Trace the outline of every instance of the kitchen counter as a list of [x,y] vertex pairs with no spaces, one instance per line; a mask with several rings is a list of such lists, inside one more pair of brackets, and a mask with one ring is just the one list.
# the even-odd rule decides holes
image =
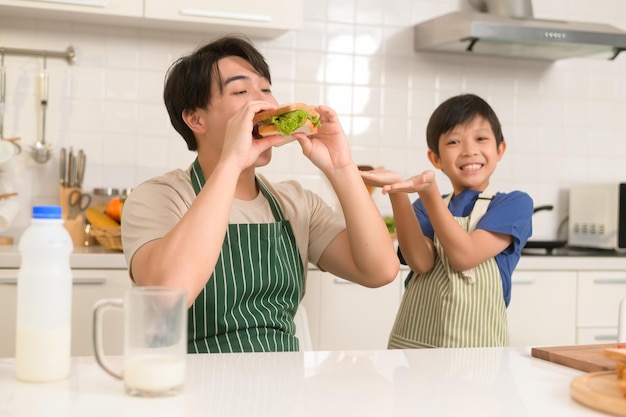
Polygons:
[[60,382],[44,384],[29,384],[14,379],[14,359],[0,359],[0,416],[149,416],[153,417],[234,416],[259,417],[342,416],[376,417],[389,416],[536,416],[565,415],[571,417],[602,416],[606,415],[579,404],[570,397],[569,384],[573,378],[584,373],[573,369],[531,357],[529,348],[478,348],[470,349],[383,350],[379,351],[317,351],[286,353],[256,353],[188,355],[187,376],[183,394],[167,398],[134,398],[124,394],[122,382],[105,374],[91,357],[74,357],[71,378]]
[[[110,250],[99,245],[89,247],[83,246],[75,247],[73,252],[70,257],[70,264],[72,269],[127,269],[125,258],[122,252]],[[5,246],[0,246],[0,269],[5,268],[19,268],[21,259],[17,245],[7,245]]]
[[626,252],[563,247],[563,248],[554,249],[549,255],[545,249],[524,249],[516,270],[534,270],[583,271],[587,270],[622,271],[626,271]]

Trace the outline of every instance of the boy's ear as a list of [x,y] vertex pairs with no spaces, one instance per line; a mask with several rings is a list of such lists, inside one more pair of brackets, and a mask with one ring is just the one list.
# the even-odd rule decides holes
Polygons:
[[498,161],[500,161],[506,150],[507,145],[505,140],[503,140],[498,146],[497,150],[498,156]]
[[183,112],[182,117],[185,122],[192,131],[196,133],[205,133],[206,131],[204,120],[198,113],[197,111],[191,111],[187,110]]
[[435,152],[430,149],[429,149],[427,153],[427,156],[432,165],[437,169],[442,169],[441,158]]

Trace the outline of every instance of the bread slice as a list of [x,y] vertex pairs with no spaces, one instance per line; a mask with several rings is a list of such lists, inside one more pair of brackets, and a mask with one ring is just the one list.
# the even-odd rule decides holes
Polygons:
[[[314,108],[304,103],[293,103],[291,104],[284,105],[273,110],[266,110],[256,113],[253,119],[253,123],[257,124],[274,116],[282,114],[301,109],[304,109],[310,112],[310,109]],[[312,114],[316,114],[318,113],[314,109]]]
[[605,348],[604,351],[604,355],[608,357],[616,360],[616,368],[615,370],[618,381],[618,388],[626,395],[626,348]]

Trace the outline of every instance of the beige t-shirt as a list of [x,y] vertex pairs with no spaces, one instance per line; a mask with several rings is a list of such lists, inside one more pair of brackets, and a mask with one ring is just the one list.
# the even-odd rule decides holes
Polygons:
[[[187,170],[178,169],[146,181],[134,189],[124,204],[122,220],[122,242],[127,265],[129,265],[136,250],[149,241],[160,238],[170,231],[184,215],[196,197],[190,178],[191,165]],[[327,246],[345,227],[345,222],[341,214],[336,213],[319,196],[304,188],[295,181],[287,181],[273,184],[259,174],[261,179],[277,200],[286,219],[290,221],[305,269],[308,262],[316,264]],[[230,224],[276,222],[267,200],[260,191],[257,197],[252,201],[234,200],[229,219]]]

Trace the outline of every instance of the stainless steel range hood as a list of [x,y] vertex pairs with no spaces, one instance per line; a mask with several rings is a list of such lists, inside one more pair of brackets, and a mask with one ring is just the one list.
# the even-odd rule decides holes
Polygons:
[[620,52],[626,49],[626,32],[607,24],[586,23],[511,17],[496,14],[468,11],[457,11],[414,25],[414,47],[416,51],[438,51],[546,60],[550,61],[575,57],[597,57],[609,59],[615,59]]

